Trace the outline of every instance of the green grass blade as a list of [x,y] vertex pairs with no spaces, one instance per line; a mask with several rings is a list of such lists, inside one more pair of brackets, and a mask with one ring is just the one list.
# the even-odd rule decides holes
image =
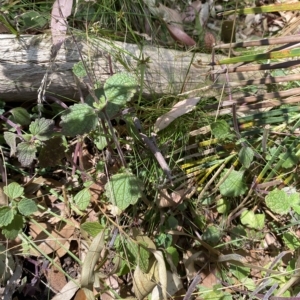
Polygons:
[[261,60],[274,59],[278,59],[289,58],[297,56],[300,56],[300,48],[294,48],[296,49],[291,49],[266,53],[260,54],[247,55],[243,56],[224,59],[218,62],[219,65],[225,64],[229,64],[243,62],[249,62]]

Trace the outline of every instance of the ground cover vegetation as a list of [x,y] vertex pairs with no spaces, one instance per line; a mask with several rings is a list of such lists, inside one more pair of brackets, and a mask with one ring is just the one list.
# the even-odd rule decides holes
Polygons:
[[[185,299],[299,299],[300,196],[299,185],[300,132],[298,56],[299,2],[281,1],[136,1],[109,0],[101,1],[8,1],[1,2],[0,13],[1,34],[12,34],[22,43],[23,34],[48,35],[53,39],[47,69],[33,101],[10,102],[6,100],[1,102],[1,131],[0,264],[0,294],[3,299]],[[102,38],[112,43],[116,41],[160,48],[174,49],[192,57],[200,52],[206,55],[207,61],[191,60],[189,69],[195,68],[206,81],[193,89],[185,89],[190,80],[188,72],[178,92],[156,94],[147,73],[153,61],[152,57],[130,55],[139,65],[133,70],[117,45],[114,53],[106,53],[110,73],[104,81],[96,77],[89,57],[82,55],[72,68],[80,96],[78,101],[48,92],[48,75],[55,70],[56,57],[68,38],[76,50],[82,38],[91,43]],[[123,70],[114,72],[114,59],[124,66]],[[176,76],[169,76],[167,84],[175,87]],[[87,95],[79,89],[83,86],[88,91]]]

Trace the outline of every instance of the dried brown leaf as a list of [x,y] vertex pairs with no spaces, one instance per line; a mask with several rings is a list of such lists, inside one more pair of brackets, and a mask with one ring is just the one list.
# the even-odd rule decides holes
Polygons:
[[177,118],[193,110],[201,98],[200,97],[197,97],[193,98],[189,98],[181,101],[175,104],[171,110],[157,119],[155,124],[153,129],[157,132],[165,128],[172,122]]
[[[75,229],[74,225],[67,224],[62,227],[61,223],[55,226],[51,226],[50,224],[43,223],[35,224],[31,223],[30,226],[30,232],[29,232],[40,251],[48,255],[49,254],[61,248],[61,244],[67,247],[70,245],[66,242],[70,239],[73,234]],[[32,247],[30,249],[30,254],[34,256],[41,256],[40,252]],[[50,237],[43,229],[47,230],[51,235]]]
[[196,42],[186,33],[180,28],[178,26],[170,24],[166,24],[168,30],[173,39],[177,42],[183,45],[188,46],[192,46],[196,45]]

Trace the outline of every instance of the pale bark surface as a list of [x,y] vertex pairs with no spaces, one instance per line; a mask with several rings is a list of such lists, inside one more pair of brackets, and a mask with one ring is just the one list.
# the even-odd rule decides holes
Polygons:
[[[137,76],[140,83],[142,67],[139,60],[150,58],[145,70],[143,92],[148,95],[157,94],[176,94],[212,84],[206,75],[210,67],[206,65],[211,61],[211,55],[161,48],[150,46],[143,46],[97,39],[89,40],[77,38],[77,44],[86,62],[90,67],[92,78],[103,83],[110,75],[112,70],[114,73],[126,70]],[[43,35],[37,36],[22,36],[19,40],[12,35],[2,34],[0,38],[0,99],[7,101],[16,101],[35,100],[37,96],[37,90],[49,65],[51,42],[50,36]],[[73,65],[80,61],[80,55],[76,45],[70,36],[58,54],[52,69],[49,74],[47,89],[47,93],[58,96],[63,96],[73,99],[78,99],[79,95],[72,70]],[[82,89],[86,94],[87,90],[85,85],[81,84]]]

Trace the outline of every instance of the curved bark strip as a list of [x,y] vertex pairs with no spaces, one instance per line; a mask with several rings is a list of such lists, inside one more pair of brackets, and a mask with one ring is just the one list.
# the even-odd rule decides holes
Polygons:
[[[207,64],[211,59],[210,54],[193,53],[149,46],[141,46],[119,42],[112,42],[107,40],[76,38],[78,46],[87,64],[90,68],[93,80],[103,82],[111,75],[111,71],[115,73],[126,70],[135,74],[141,83],[142,67],[145,67],[143,90],[146,95],[159,94],[176,94],[205,86],[211,83],[206,76],[210,68]],[[2,34],[0,38],[0,99],[6,101],[16,101],[35,100],[42,79],[49,65],[51,42],[51,37],[44,35],[33,36],[25,35],[18,40],[14,35]],[[78,99],[79,95],[72,71],[73,65],[81,60],[76,44],[70,36],[60,50],[49,74],[47,89],[46,93],[67,97],[71,99]],[[87,90],[85,84],[81,84],[82,89],[86,94]]]

